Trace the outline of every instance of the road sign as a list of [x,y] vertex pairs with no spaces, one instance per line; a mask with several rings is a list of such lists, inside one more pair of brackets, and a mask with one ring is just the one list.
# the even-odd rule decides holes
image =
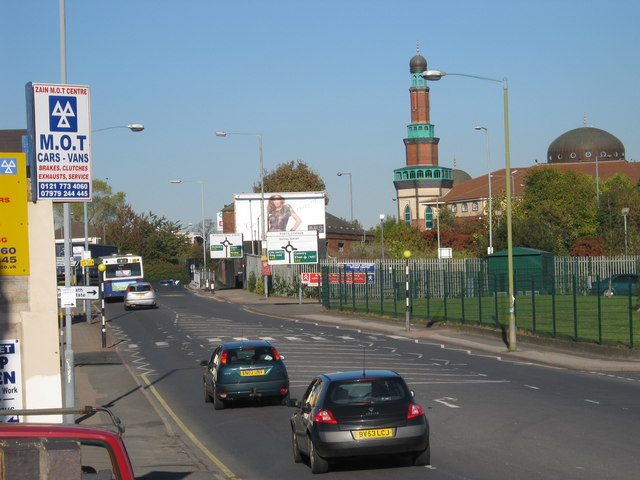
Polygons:
[[285,264],[318,264],[318,235],[316,230],[305,231],[267,232],[267,246],[268,260],[270,265]]
[[[74,299],[85,299],[83,300],[97,299],[99,298],[100,288],[97,286],[76,286],[66,287],[58,286],[58,298],[62,298],[62,293],[66,293],[74,295]],[[68,293],[66,289],[70,289]]]
[[304,272],[306,273],[301,273],[301,283],[302,283],[309,286],[319,286],[321,283],[321,276],[319,273],[311,272]]
[[83,201],[92,201],[92,173],[89,86],[28,83],[27,88],[29,103],[33,106],[32,115],[28,119],[30,135],[34,143],[35,170],[32,174],[36,180],[36,188],[34,194],[37,200],[51,200],[60,202]]
[[24,153],[0,153],[0,276],[6,276],[29,275],[29,254],[27,200],[27,188],[26,161]]
[[243,234],[210,234],[210,258],[241,258],[243,255]]

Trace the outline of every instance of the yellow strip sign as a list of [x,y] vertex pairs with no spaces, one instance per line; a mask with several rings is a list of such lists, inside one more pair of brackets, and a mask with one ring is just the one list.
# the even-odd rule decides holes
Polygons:
[[27,201],[26,154],[22,153],[0,153],[0,276],[6,276],[29,275],[28,224]]

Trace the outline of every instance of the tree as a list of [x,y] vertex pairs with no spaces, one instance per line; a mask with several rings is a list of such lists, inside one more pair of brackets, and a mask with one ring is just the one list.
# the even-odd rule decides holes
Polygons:
[[[263,180],[265,193],[284,192],[324,191],[326,187],[324,181],[315,171],[311,170],[307,164],[301,160],[297,160],[280,164],[275,170],[264,175]],[[253,185],[254,192],[257,193],[261,191],[261,186],[259,182]],[[325,197],[325,203],[328,203],[328,197]]]
[[[107,223],[116,219],[115,213],[126,204],[125,198],[126,194],[122,192],[112,193],[112,188],[104,180],[94,179],[92,183],[92,201],[87,203],[87,212],[88,224],[100,229]],[[72,222],[84,222],[84,209],[83,202],[75,202],[70,205],[70,216]],[[54,203],[54,217],[56,226],[61,226],[63,218],[63,207],[62,203]]]
[[601,189],[598,213],[599,225],[599,234],[605,251],[611,254],[620,254],[625,252],[624,218],[622,214],[622,208],[629,208],[627,219],[627,235],[628,253],[637,252],[639,244],[640,222],[640,187],[632,184],[628,177],[620,174],[616,174],[601,183]]

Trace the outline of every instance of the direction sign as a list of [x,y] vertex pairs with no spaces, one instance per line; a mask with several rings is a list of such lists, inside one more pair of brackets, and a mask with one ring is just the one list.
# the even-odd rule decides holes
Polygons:
[[308,231],[267,232],[267,246],[268,260],[270,265],[285,264],[318,264],[318,236],[317,231],[313,230]]
[[243,255],[243,234],[210,234],[210,258],[241,258]]
[[87,300],[94,299],[99,299],[100,289],[98,286],[76,286],[66,287],[58,286],[58,298],[62,298],[62,293],[68,292],[64,289],[69,289],[69,291],[73,291],[76,299],[83,299]]
[[32,113],[29,117],[29,131],[34,143],[33,148],[35,171],[31,173],[35,178],[36,186],[35,195],[38,200],[51,200],[60,202],[81,201],[92,201],[92,173],[89,86],[28,83],[27,88],[29,101],[32,107]]

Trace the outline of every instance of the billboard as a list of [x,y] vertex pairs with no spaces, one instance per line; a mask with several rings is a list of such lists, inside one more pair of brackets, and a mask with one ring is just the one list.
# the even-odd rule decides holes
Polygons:
[[32,174],[35,180],[33,196],[36,200],[51,200],[61,202],[92,201],[92,167],[89,86],[28,83],[27,88],[29,134],[32,142],[35,170]]
[[24,153],[0,153],[0,276],[7,276],[30,275],[29,254],[27,196],[28,188],[26,170],[26,159]]
[[313,231],[317,232],[319,239],[325,239],[325,192],[284,192],[280,193],[264,193],[264,201],[261,193],[243,194],[234,194],[235,203],[236,233],[243,233],[245,241],[262,240],[266,222],[266,232]]

